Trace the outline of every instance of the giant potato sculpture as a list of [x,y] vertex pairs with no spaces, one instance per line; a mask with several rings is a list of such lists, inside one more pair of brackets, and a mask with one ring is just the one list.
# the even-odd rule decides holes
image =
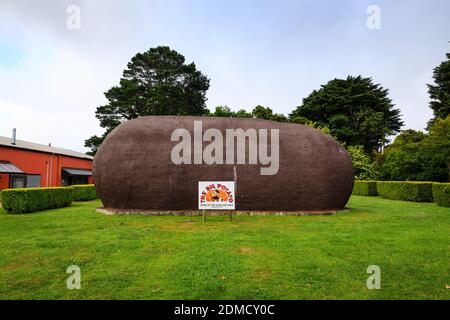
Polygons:
[[354,175],[351,161],[346,151],[329,136],[311,127],[289,123],[281,123],[257,119],[165,116],[146,116],[122,123],[108,135],[98,150],[94,160],[93,173],[95,184],[105,208],[124,210],[197,210],[197,181],[234,181],[236,172],[236,209],[248,211],[297,211],[338,210],[344,208],[353,189]]

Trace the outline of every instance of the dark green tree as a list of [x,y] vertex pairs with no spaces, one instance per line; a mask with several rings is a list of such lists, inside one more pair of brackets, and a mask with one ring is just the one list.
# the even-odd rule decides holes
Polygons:
[[383,180],[420,180],[418,176],[423,171],[422,164],[422,156],[423,142],[427,136],[424,132],[409,129],[400,133],[396,138],[393,143],[388,146],[385,151],[381,160],[382,164],[380,169],[379,178]]
[[275,113],[274,114],[272,108],[261,106],[262,105],[258,105],[252,110],[252,114],[254,118],[269,120],[280,122],[286,122],[289,120],[283,114]]
[[245,109],[241,109],[236,112],[232,111],[228,106],[217,106],[214,111],[214,112],[209,113],[209,116],[214,117],[228,117],[247,118],[251,118],[252,114],[247,112]]
[[[439,159],[435,164],[436,171],[438,170],[440,178],[435,180],[440,181],[450,181],[450,114],[445,118],[436,119],[431,127],[430,126],[429,133],[430,131],[427,147],[428,153],[434,154],[435,158]],[[433,163],[428,166],[430,170],[434,172]]]
[[215,111],[210,113],[209,116],[214,117],[235,117],[235,112],[231,110],[232,109],[227,106],[217,106],[215,109]]
[[209,87],[209,79],[198,70],[194,63],[186,64],[184,56],[166,46],[160,46],[141,53],[136,54],[123,72],[123,76],[120,80],[119,86],[114,86],[105,93],[108,103],[97,108],[96,116],[100,121],[100,126],[107,131],[101,136],[93,136],[85,141],[85,146],[91,148],[90,154],[94,154],[106,135],[122,122],[147,115],[203,115],[208,113],[206,106],[206,92]]
[[256,118],[275,121],[280,122],[286,122],[288,121],[287,117],[282,114],[278,113],[273,113],[272,109],[259,105],[258,105],[251,112],[247,112],[245,109],[241,109],[236,112],[232,111],[228,106],[217,106],[214,111],[209,113],[209,116],[216,117],[226,117],[247,118]]
[[385,180],[407,180],[430,181],[449,181],[450,159],[450,116],[444,119],[436,119],[430,129],[428,134],[418,131],[410,130],[406,130],[401,133],[390,146],[386,148],[383,161],[381,167],[379,178]]
[[294,110],[289,116],[291,121],[301,123],[305,118],[331,130],[331,134],[339,141],[349,146],[355,146],[362,145],[367,153],[375,151],[387,142],[387,137],[398,132],[403,124],[400,117],[400,112],[394,105],[388,95],[388,91],[378,84],[374,84],[371,78],[349,76],[345,79],[335,79],[322,86],[319,90],[315,90],[307,97],[303,99],[303,103]]
[[251,118],[252,116],[252,114],[248,112],[244,109],[241,109],[236,112],[235,113],[235,117],[242,118]]
[[447,59],[434,69],[433,76],[434,84],[428,84],[428,92],[430,96],[430,108],[433,110],[434,118],[430,120],[428,124],[428,128],[430,128],[435,120],[439,118],[443,119],[447,117],[450,113],[450,53],[446,53]]
[[261,119],[270,120],[271,120],[273,116],[273,112],[271,108],[265,107],[261,105],[257,105],[252,111],[252,113],[253,117]]

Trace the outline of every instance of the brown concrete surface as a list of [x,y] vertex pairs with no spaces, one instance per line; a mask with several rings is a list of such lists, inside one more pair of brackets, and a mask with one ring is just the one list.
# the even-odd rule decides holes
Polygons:
[[[225,137],[225,129],[269,129],[279,129],[280,138],[279,167],[278,174],[271,176],[260,175],[260,165],[236,165],[237,177],[236,211],[289,211],[338,210],[344,208],[351,194],[354,180],[354,173],[349,155],[340,145],[329,136],[315,129],[303,125],[288,123],[281,123],[258,119],[165,116],[147,116],[125,122],[110,133],[100,147],[94,160],[93,173],[95,184],[105,208],[140,210],[197,210],[198,181],[234,181],[233,165],[173,164],[170,157],[172,148],[179,142],[171,142],[171,134],[175,128],[185,128],[190,131],[193,138],[193,121],[203,121],[203,132],[209,128],[219,129]],[[204,149],[209,142],[203,142]]]

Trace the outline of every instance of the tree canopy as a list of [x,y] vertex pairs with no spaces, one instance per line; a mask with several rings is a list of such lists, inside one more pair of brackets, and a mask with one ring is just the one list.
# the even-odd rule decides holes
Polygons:
[[251,112],[247,112],[245,109],[241,109],[236,112],[232,111],[228,106],[217,106],[214,112],[212,112],[208,115],[215,117],[229,117],[248,118],[252,118],[250,117],[256,118],[275,121],[280,122],[286,122],[288,121],[287,117],[282,114],[278,113],[273,113],[273,110],[271,108],[262,106],[258,104]]
[[230,107],[226,106],[217,106],[214,111],[209,113],[209,116],[214,117],[232,117],[247,118],[251,118],[252,114],[248,112],[244,109],[241,109],[236,112],[232,111]]
[[394,105],[388,95],[388,90],[378,84],[374,84],[371,78],[349,76],[345,79],[335,79],[328,82],[319,89],[314,91],[307,97],[303,99],[302,105],[298,106],[289,116],[291,121],[301,123],[305,119],[316,122],[323,127],[327,127],[331,130],[331,134],[341,142],[349,146],[362,145],[368,153],[376,150],[387,142],[387,137],[398,132],[403,124],[400,118],[400,111]]
[[105,93],[108,103],[97,108],[96,116],[100,121],[100,127],[107,129],[103,136],[93,136],[85,141],[85,146],[91,148],[91,154],[94,154],[106,135],[122,122],[147,115],[203,115],[208,113],[206,106],[206,92],[209,88],[209,79],[198,70],[194,63],[186,64],[184,56],[166,46],[160,46],[135,55],[128,64],[118,86],[114,86]]
[[404,130],[386,150],[384,156],[384,160],[381,166],[379,178],[385,180],[402,180],[435,181],[449,181],[450,157],[450,116],[444,119],[436,119],[429,130],[429,135],[420,131],[410,130]]
[[434,118],[430,120],[429,127],[433,124],[434,120],[439,118],[443,119],[447,117],[450,113],[450,53],[446,53],[447,60],[442,62],[441,64],[434,69],[433,76],[434,84],[428,84],[428,92],[431,99],[430,104],[430,108],[433,110]]

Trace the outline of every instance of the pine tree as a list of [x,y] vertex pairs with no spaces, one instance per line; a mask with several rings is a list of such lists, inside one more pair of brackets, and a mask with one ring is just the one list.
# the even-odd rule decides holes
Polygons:
[[450,113],[450,53],[446,53],[447,60],[442,62],[441,64],[434,69],[433,75],[434,83],[433,85],[429,84],[428,87],[428,92],[431,99],[430,104],[430,108],[433,110],[434,118],[430,120],[428,124],[428,128],[430,128],[436,119],[445,119]]
[[375,151],[387,142],[387,137],[398,132],[403,124],[400,117],[400,111],[396,109],[388,95],[388,90],[377,84],[373,84],[372,79],[368,78],[349,76],[345,79],[335,79],[322,86],[319,90],[315,90],[307,97],[303,99],[303,103],[294,110],[289,116],[291,121],[296,122],[306,119],[315,122],[322,127],[328,127],[331,131],[331,135],[348,146],[355,146],[362,145],[367,153]]
[[104,93],[109,103],[96,109],[96,116],[100,121],[100,127],[107,129],[102,136],[93,136],[85,141],[85,146],[91,148],[90,154],[94,154],[108,133],[122,122],[147,115],[203,115],[208,113],[206,106],[206,92],[209,87],[209,79],[196,69],[195,63],[186,64],[184,56],[168,47],[160,46],[141,53],[136,54],[123,72],[123,76],[120,81],[119,86],[115,86]]

